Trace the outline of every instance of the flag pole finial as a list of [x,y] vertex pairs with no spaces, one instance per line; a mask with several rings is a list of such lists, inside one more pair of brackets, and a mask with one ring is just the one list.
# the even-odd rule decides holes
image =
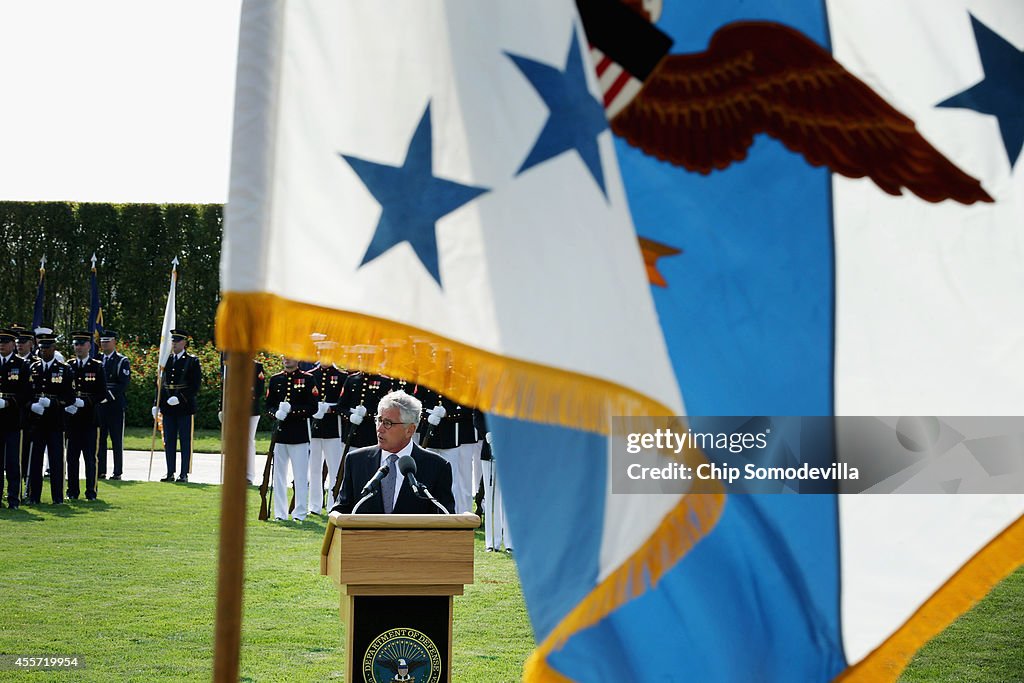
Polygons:
[[177,256],[175,256],[172,260],[172,265],[176,270],[176,268],[179,263]]
[[45,270],[45,264],[47,260],[45,255],[44,254],[41,258],[40,265],[40,270]]
[[96,266],[97,258],[95,252],[94,252],[91,257],[91,265],[93,270],[97,269],[96,268]]

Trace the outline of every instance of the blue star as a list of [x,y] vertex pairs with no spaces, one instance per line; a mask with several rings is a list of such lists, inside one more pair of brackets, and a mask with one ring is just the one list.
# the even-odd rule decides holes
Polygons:
[[566,151],[576,150],[607,199],[607,193],[596,135],[609,128],[603,107],[588,90],[585,69],[575,29],[570,38],[569,51],[564,71],[531,59],[506,53],[533,86],[549,109],[549,115],[544,127],[517,175]]
[[395,167],[341,154],[382,207],[382,213],[374,234],[360,265],[365,265],[401,242],[408,242],[428,272],[441,285],[436,234],[436,221],[489,190],[460,184],[433,176],[432,164],[432,142],[430,108],[429,103],[411,139],[403,166]]
[[1024,140],[1024,53],[972,16],[971,21],[985,75],[984,79],[970,88],[940,103],[938,107],[965,108],[997,117],[1004,146],[1012,168],[1019,158]]

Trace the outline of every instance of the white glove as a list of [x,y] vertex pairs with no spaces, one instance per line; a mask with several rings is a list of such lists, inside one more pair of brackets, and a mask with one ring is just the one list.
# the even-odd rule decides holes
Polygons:
[[350,423],[356,425],[361,424],[367,412],[366,406],[362,405],[357,406],[357,407],[350,409]]
[[50,398],[46,397],[40,397],[38,402],[44,409],[50,407],[51,402]]
[[45,407],[41,403],[37,402],[32,404],[30,408],[32,412],[38,415],[43,415],[45,411]]
[[286,414],[291,412],[293,406],[287,401],[282,401],[279,405],[279,410],[284,410]]
[[75,405],[73,404],[66,407],[65,406],[65,410],[68,414],[73,415],[77,413],[79,408]]
[[275,418],[280,421],[282,421],[287,417],[289,413],[282,408],[279,408],[275,414]]
[[152,416],[155,419],[157,416],[158,408],[155,406],[151,408]]
[[443,405],[439,404],[434,408],[429,411],[428,423],[432,425],[437,426],[446,414],[446,410]]
[[318,402],[318,409],[312,417],[315,419],[319,420],[323,419],[327,412],[329,405],[325,402]]
[[7,407],[7,403],[6,399],[0,398],[0,410],[2,410]]
[[170,396],[167,400],[167,404],[170,406],[175,406],[179,404],[180,402],[177,396]]
[[491,432],[487,432],[485,436],[485,440],[487,444],[491,444],[492,442],[492,434]]
[[84,408],[85,406],[84,401],[80,398],[76,398],[74,404],[76,408]]
[[223,423],[223,411],[218,411],[217,415],[219,423]]

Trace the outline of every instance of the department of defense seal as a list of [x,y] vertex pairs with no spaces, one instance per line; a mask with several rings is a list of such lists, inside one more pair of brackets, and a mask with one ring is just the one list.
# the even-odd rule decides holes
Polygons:
[[441,657],[437,647],[424,633],[411,628],[395,628],[382,633],[372,641],[365,654],[362,665],[363,676],[365,683],[439,683],[441,679]]

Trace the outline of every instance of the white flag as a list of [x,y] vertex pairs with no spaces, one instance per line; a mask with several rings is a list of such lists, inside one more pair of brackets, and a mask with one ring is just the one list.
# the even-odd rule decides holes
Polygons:
[[438,0],[319,2],[312,0],[254,0],[243,5],[237,85],[231,188],[225,223],[218,342],[226,350],[268,349],[313,358],[310,333],[321,332],[341,345],[369,343],[389,348],[385,371],[419,381],[465,402],[542,421],[597,428],[609,414],[681,412],[682,404],[664,344],[626,202],[598,86],[588,62],[586,40],[572,0],[526,0],[514,3],[443,2]]
[[175,293],[177,276],[176,267],[179,260],[175,257],[172,262],[172,271],[169,290],[164,315],[161,336],[159,351],[159,369],[163,369],[171,352],[171,330],[176,327],[175,316]]

